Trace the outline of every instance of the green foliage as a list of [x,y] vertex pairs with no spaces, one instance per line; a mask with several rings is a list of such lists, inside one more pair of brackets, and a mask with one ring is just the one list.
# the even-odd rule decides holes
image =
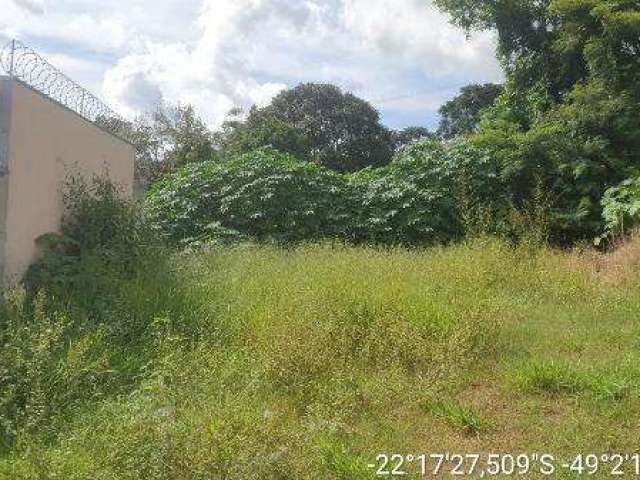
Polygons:
[[553,48],[558,52],[582,57],[588,68],[589,75],[594,79],[604,83],[615,91],[634,91],[636,100],[640,94],[637,79],[640,74],[640,13],[637,0],[553,0],[549,9],[562,20],[562,27]]
[[[310,160],[310,141],[308,137],[302,130],[279,118],[273,113],[266,109],[260,109],[254,106],[250,110],[245,121],[241,119],[229,119],[224,122],[221,131],[215,133],[217,145],[226,156],[235,156],[265,147],[272,148],[281,152],[289,153],[301,159]],[[232,111],[232,115],[242,115],[242,111]]]
[[187,164],[211,160],[216,156],[213,140],[213,135],[200,117],[199,119],[192,105],[165,106],[161,104],[149,118],[139,118],[131,128],[131,136],[136,147],[136,179],[144,183],[150,183],[167,173],[173,172]]
[[34,296],[19,290],[5,293],[0,300],[0,457],[9,450],[25,445],[37,448],[54,440],[60,429],[88,407],[129,391],[148,367],[155,350],[153,343],[157,335],[164,332],[166,323],[155,319],[173,315],[186,323],[190,315],[198,315],[196,304],[182,305],[182,299],[173,298],[180,290],[162,259],[157,258],[158,268],[138,271],[134,277],[124,278],[103,266],[97,269],[94,263],[83,261],[76,267],[75,278],[82,278],[86,284],[65,282],[64,288],[46,285]]
[[409,147],[404,151],[387,167],[377,170],[365,170],[353,175],[350,180],[355,203],[359,203],[363,206],[355,211],[350,233],[357,240],[393,244],[413,244],[431,241],[446,241],[460,232],[460,226],[456,218],[455,204],[450,194],[452,185],[451,178],[441,174],[438,162],[433,160],[439,159],[437,144],[425,143]]
[[471,0],[437,0],[437,5],[450,14],[455,23],[467,29],[496,29],[499,37],[499,57],[502,61],[507,79],[504,92],[497,99],[494,107],[486,111],[480,123],[479,134],[470,140],[485,149],[493,151],[501,166],[501,174],[513,199],[516,211],[525,211],[534,198],[536,188],[544,190],[549,205],[548,220],[550,240],[564,245],[600,235],[603,231],[602,202],[605,191],[630,177],[637,171],[640,152],[640,93],[637,83],[640,48],[640,18],[636,0],[555,0],[514,2],[508,1],[486,2]]
[[222,148],[229,147],[231,153],[245,153],[258,147],[271,147],[340,172],[355,171],[368,166],[379,166],[389,163],[393,152],[390,133],[381,125],[379,113],[365,101],[332,85],[308,83],[283,92],[276,96],[270,105],[261,109],[252,107],[246,120],[227,122],[219,136]]
[[473,84],[462,88],[460,94],[453,99],[445,103],[439,110],[440,118],[440,122],[437,133],[441,138],[450,139],[465,134],[475,132],[479,124],[482,111],[494,104],[495,100],[502,91],[502,86],[494,84],[487,84],[481,85]]
[[100,248],[104,250],[106,257],[118,263],[125,263],[125,259],[134,263],[148,245],[148,239],[144,238],[145,232],[144,220],[134,203],[128,199],[119,186],[110,181],[108,177],[94,177],[88,181],[83,177],[73,176],[67,178],[63,193],[64,211],[61,232],[74,241],[79,251],[88,251]]
[[404,149],[389,166],[376,170],[366,170],[353,175],[350,181],[358,203],[362,205],[362,209],[357,210],[351,232],[356,239],[392,244],[416,244],[448,241],[462,236],[463,226],[458,195],[466,178],[473,178],[467,193],[475,198],[468,200],[473,204],[487,193],[488,182],[497,177],[488,164],[489,159],[470,146],[456,145],[446,148],[436,142],[427,141],[414,144]]
[[401,130],[395,130],[391,132],[392,141],[394,150],[396,153],[414,143],[421,141],[435,139],[436,135],[428,130],[427,128],[421,127],[407,127]]
[[556,42],[562,35],[564,25],[563,20],[551,7],[552,0],[523,0],[519,1],[503,0],[488,2],[481,0],[435,0],[436,5],[449,14],[453,22],[467,30],[496,30],[498,34],[498,56],[509,78],[515,81],[516,88],[521,94],[542,85],[550,96],[557,100],[577,82],[585,78],[587,71],[584,58],[578,53],[556,48]]
[[212,225],[218,225],[261,240],[290,241],[312,240],[336,235],[343,230],[347,203],[344,197],[344,181],[339,175],[320,166],[296,160],[289,155],[270,150],[258,150],[221,164],[207,162],[190,166],[156,184],[150,192],[147,210],[162,232],[175,241],[190,243],[207,237]]
[[40,237],[37,242],[42,251],[42,259],[31,267],[26,276],[26,283],[33,288],[55,288],[63,291],[72,284],[85,282],[78,276],[79,266],[82,261],[92,260],[124,275],[130,275],[143,263],[149,260],[151,250],[159,244],[154,240],[146,221],[137,205],[126,198],[124,193],[106,177],[95,177],[88,182],[84,177],[69,176],[63,191],[64,213],[60,234],[49,233]]
[[[391,244],[424,244],[449,241],[461,237],[466,226],[477,221],[473,218],[481,213],[491,216],[485,219],[493,227],[501,214],[504,218],[505,199],[495,194],[500,182],[496,165],[487,153],[469,144],[459,143],[445,147],[434,141],[423,141],[412,144],[401,151],[390,165],[377,169],[367,169],[348,175],[337,174],[319,166],[298,161],[291,156],[271,150],[258,150],[221,164],[211,162],[188,167],[154,186],[148,198],[148,209],[158,229],[174,241],[190,244],[216,238],[210,228],[224,228],[261,241],[295,242],[340,237],[351,241]],[[487,227],[487,231],[498,232],[498,228]]]
[[640,223],[640,177],[625,180],[618,186],[607,189],[602,200],[603,217],[605,224],[606,233],[604,238],[618,238],[636,228]]
[[536,188],[542,188],[549,204],[549,226],[551,238],[557,243],[568,244],[579,239],[595,238],[603,229],[600,203],[605,190],[629,177],[637,167],[640,150],[640,115],[637,104],[629,94],[612,92],[602,83],[577,84],[563,103],[536,115],[527,129],[517,122],[502,102],[483,119],[479,134],[469,141],[493,153],[500,165],[501,174],[519,209],[534,199]]

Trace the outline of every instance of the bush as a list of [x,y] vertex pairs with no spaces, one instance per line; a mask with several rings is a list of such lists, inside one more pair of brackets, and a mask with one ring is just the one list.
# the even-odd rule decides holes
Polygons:
[[343,177],[320,166],[297,161],[294,157],[268,149],[260,149],[248,154],[242,155],[224,164],[209,162],[188,166],[176,174],[165,178],[151,189],[147,202],[149,214],[162,232],[175,242],[190,243],[211,237],[216,238],[216,232],[222,227],[262,240],[272,240],[280,242],[311,240],[338,235],[343,229],[347,217]]
[[350,183],[354,196],[354,203],[359,203],[362,207],[356,210],[351,226],[352,236],[358,240],[392,244],[415,244],[449,240],[462,234],[462,226],[457,213],[455,194],[455,175],[447,167],[443,148],[437,142],[419,142],[403,150],[389,166],[375,170],[367,170],[353,174],[350,178]]
[[139,207],[123,196],[117,187],[104,177],[86,181],[80,178],[69,178],[64,195],[65,211],[60,234],[47,234],[38,239],[43,251],[42,259],[26,273],[26,291],[7,292],[0,299],[0,454],[23,440],[34,445],[51,440],[57,426],[66,421],[82,406],[128,389],[142,377],[153,353],[150,348],[159,331],[173,326],[169,319],[180,321],[183,331],[193,317],[201,317],[197,307],[182,295],[167,253],[156,239]]
[[42,259],[31,267],[26,276],[26,284],[32,289],[40,288],[64,290],[83,281],[79,276],[82,262],[93,261],[112,271],[124,276],[131,275],[144,263],[152,259],[151,251],[158,245],[139,207],[124,196],[123,192],[107,178],[95,177],[89,181],[81,177],[70,176],[67,180],[63,194],[64,212],[60,234],[50,233],[43,235],[36,241],[42,251]]
[[86,324],[90,330],[106,324],[109,328],[111,343],[121,343],[127,348],[135,348],[143,339],[149,328],[149,313],[181,304],[159,292],[176,288],[170,263],[171,257],[156,233],[151,228],[141,207],[121,193],[119,188],[106,178],[97,177],[90,180],[73,177],[68,179],[64,192],[65,210],[60,233],[47,234],[38,239],[42,252],[41,259],[28,270],[24,282],[28,293],[27,302],[32,303],[37,293],[42,292],[63,309],[73,310],[74,329]]
[[[640,150],[640,120],[638,102],[627,92],[613,93],[603,82],[593,81],[577,85],[565,97],[563,103],[544,109],[534,108],[527,122],[518,121],[519,116],[501,102],[486,115],[478,134],[470,138],[473,143],[490,152],[497,160],[506,189],[512,197],[516,208],[521,211],[526,210],[536,196],[536,191],[543,190],[548,201],[547,209],[550,238],[554,244],[568,245],[581,240],[592,239],[603,232],[602,201],[604,192],[609,188],[632,176],[637,169]],[[533,104],[537,104],[535,92],[526,100]]]
[[351,174],[337,174],[320,166],[298,161],[290,155],[264,149],[240,156],[226,164],[206,163],[188,166],[176,174],[168,177],[153,187],[148,198],[148,210],[158,229],[175,242],[189,244],[249,237],[262,241],[295,242],[337,237],[359,242],[410,245],[449,241],[459,237],[485,213],[490,212],[486,222],[493,225],[498,223],[498,213],[504,203],[496,193],[502,191],[495,163],[486,152],[467,143],[444,146],[434,141],[421,141],[404,148],[389,166],[377,169],[367,169]]
[[108,261],[123,265],[135,265],[144,258],[152,242],[148,226],[141,210],[135,203],[127,198],[118,185],[103,177],[95,177],[89,182],[81,177],[70,177],[67,182],[64,196],[65,212],[62,223],[62,233],[76,243],[78,252],[101,250]]
[[613,238],[621,236],[629,232],[640,224],[640,177],[626,180],[616,187],[612,187],[605,192],[602,201],[603,217],[605,224],[605,234],[600,240],[607,238]]

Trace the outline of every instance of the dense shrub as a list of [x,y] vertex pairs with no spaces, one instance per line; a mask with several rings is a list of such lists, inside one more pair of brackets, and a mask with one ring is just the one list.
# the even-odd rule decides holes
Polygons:
[[226,164],[204,163],[190,166],[154,186],[149,196],[148,209],[158,228],[174,241],[190,244],[224,237],[230,241],[239,236],[248,236],[258,240],[273,240],[285,242],[341,237],[352,241],[389,244],[423,244],[447,241],[460,237],[468,227],[484,223],[487,229],[496,230],[497,210],[504,207],[505,201],[495,192],[501,192],[497,167],[488,153],[465,142],[447,146],[428,140],[412,144],[402,150],[390,165],[377,169],[367,169],[351,174],[337,174],[322,167],[298,161],[289,155],[270,150],[260,150],[238,157]]
[[452,179],[439,163],[441,150],[436,143],[420,143],[406,149],[387,167],[380,169],[363,171],[353,175],[350,180],[355,197],[361,202],[362,208],[356,211],[351,226],[355,239],[386,243],[417,243],[429,240],[445,240],[457,234],[460,230],[456,215],[454,199],[451,194],[453,187]]
[[151,261],[153,257],[152,251],[158,246],[140,208],[134,202],[127,199],[119,186],[113,183],[107,177],[95,177],[90,180],[80,177],[71,176],[67,180],[63,193],[64,212],[60,234],[50,233],[41,236],[37,241],[43,253],[40,261],[31,267],[26,277],[27,285],[34,288],[58,289],[65,290],[84,281],[79,275],[82,269],[80,264],[91,260],[122,275],[132,275],[143,263]]
[[[578,240],[593,239],[603,231],[601,202],[604,191],[630,177],[637,168],[640,151],[640,117],[637,103],[628,93],[612,93],[600,81],[577,85],[565,98],[564,103],[546,109],[530,106],[542,102],[535,92],[526,100],[528,113],[523,115],[503,98],[485,118],[478,133],[470,141],[488,151],[496,158],[505,187],[518,209],[526,210],[535,198],[537,190],[543,190],[548,204],[547,212],[551,241],[565,246]],[[527,123],[520,120],[524,117],[528,117]]]
[[27,273],[24,281],[28,295],[26,301],[29,308],[40,293],[54,300],[52,308],[73,312],[72,322],[74,331],[86,329],[89,333],[102,326],[108,326],[109,341],[115,345],[120,343],[133,350],[143,339],[150,327],[148,317],[137,312],[159,312],[169,300],[159,293],[175,284],[170,262],[170,254],[155,231],[151,229],[142,209],[107,178],[97,177],[89,180],[78,177],[68,179],[64,192],[65,209],[60,233],[45,234],[38,241],[42,250],[41,258]]
[[57,425],[68,420],[80,407],[122,392],[138,381],[153,354],[153,341],[169,322],[164,318],[175,318],[185,329],[192,315],[200,317],[196,306],[180,295],[180,286],[175,278],[168,253],[148,226],[142,211],[106,178],[95,178],[89,181],[75,177],[68,180],[64,193],[65,211],[60,234],[47,234],[38,241],[44,249],[41,260],[30,269],[25,280],[26,288],[0,295],[0,453],[30,438],[36,443],[49,440]]
[[477,133],[447,145],[422,140],[401,149],[389,165],[339,176],[313,166],[303,167],[292,158],[264,150],[238,158],[223,166],[211,164],[191,167],[162,182],[151,197],[161,228],[177,240],[214,237],[222,227],[259,239],[274,238],[284,242],[340,236],[351,240],[391,244],[413,244],[448,241],[465,234],[492,233],[515,239],[531,238],[564,246],[599,237],[608,226],[611,208],[603,213],[605,191],[635,174],[640,165],[640,117],[637,98],[629,91],[612,92],[604,80],[594,80],[576,84],[558,103],[543,89],[532,89],[523,94],[510,79],[493,107],[486,111]]
[[230,229],[261,240],[290,241],[310,240],[335,235],[342,231],[347,203],[344,198],[344,181],[341,176],[318,165],[300,162],[290,155],[266,149],[262,149],[238,157],[226,163],[220,164],[209,162],[189,166],[155,185],[149,195],[148,208],[150,215],[163,232],[176,242],[190,242],[216,236],[220,228]]
[[403,150],[389,166],[376,170],[366,170],[352,175],[350,181],[356,196],[363,208],[356,210],[351,226],[355,238],[384,243],[405,244],[429,243],[435,241],[446,241],[462,236],[466,223],[474,221],[473,212],[481,202],[491,200],[498,178],[489,158],[479,150],[463,143],[447,147],[431,140],[411,145]]
[[603,238],[621,236],[638,226],[640,222],[640,177],[627,179],[619,185],[611,188],[606,191],[602,199],[603,215],[606,230]]

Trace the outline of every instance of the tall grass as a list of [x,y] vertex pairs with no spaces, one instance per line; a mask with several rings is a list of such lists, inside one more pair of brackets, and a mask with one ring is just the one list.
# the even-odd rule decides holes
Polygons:
[[[569,255],[540,250],[510,248],[495,240],[480,240],[469,244],[425,250],[358,248],[335,244],[301,246],[293,249],[249,246],[175,254],[160,268],[110,282],[104,279],[88,310],[84,288],[62,300],[42,292],[30,309],[21,296],[7,301],[2,312],[3,333],[0,416],[4,430],[0,478],[130,479],[241,478],[370,478],[367,465],[379,450],[419,451],[431,444],[417,433],[425,428],[441,432],[442,438],[483,439],[500,432],[500,421],[474,398],[458,401],[456,396],[482,377],[494,388],[533,396],[546,391],[559,395],[597,391],[597,401],[624,401],[637,391],[638,370],[624,374],[624,388],[618,389],[603,355],[587,375],[554,363],[536,363],[539,353],[548,357],[555,334],[548,334],[547,313],[557,324],[602,322],[597,331],[618,327],[630,332],[619,339],[628,357],[635,323],[620,323],[627,309],[640,304],[638,291],[598,285],[588,264]],[[576,336],[573,341],[586,349],[598,347],[599,343]],[[585,318],[572,317],[577,308]],[[609,387],[615,394],[600,395]],[[500,380],[500,369],[510,378]],[[97,274],[92,265],[81,267]]]

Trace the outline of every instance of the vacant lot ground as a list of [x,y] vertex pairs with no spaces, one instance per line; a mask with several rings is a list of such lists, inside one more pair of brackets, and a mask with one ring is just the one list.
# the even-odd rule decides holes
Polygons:
[[577,453],[636,452],[640,447],[640,275],[635,272],[637,245],[607,257],[510,248],[489,239],[468,245],[424,250],[384,250],[327,245],[284,250],[266,247],[245,247],[179,256],[174,262],[173,280],[158,284],[153,297],[141,284],[129,284],[123,305],[148,325],[135,351],[115,350],[111,343],[100,341],[100,325],[74,335],[59,368],[68,368],[83,343],[96,349],[94,364],[80,365],[115,387],[81,401],[60,397],[60,411],[36,429],[24,422],[0,461],[1,478],[128,479],[372,478],[374,472],[366,466],[380,453],[490,452],[546,452],[567,458]]

